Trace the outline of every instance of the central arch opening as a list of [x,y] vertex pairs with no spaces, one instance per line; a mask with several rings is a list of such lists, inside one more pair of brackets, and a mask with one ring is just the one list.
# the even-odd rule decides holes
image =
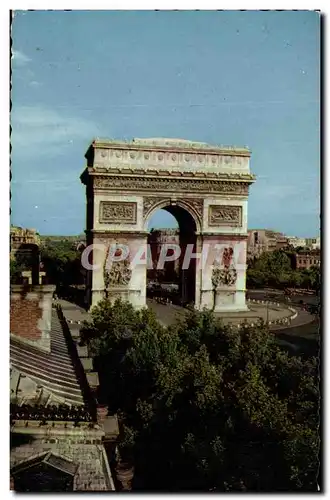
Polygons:
[[[152,215],[148,223],[148,244],[150,245],[153,267],[147,271],[147,297],[165,302],[170,302],[177,305],[185,306],[196,302],[196,259],[194,258],[185,261],[186,252],[192,254],[196,253],[197,230],[196,223],[192,215],[183,207],[177,204],[170,204],[158,209]],[[175,256],[175,250],[170,248],[169,245],[179,247]],[[164,259],[164,266],[160,265]]]

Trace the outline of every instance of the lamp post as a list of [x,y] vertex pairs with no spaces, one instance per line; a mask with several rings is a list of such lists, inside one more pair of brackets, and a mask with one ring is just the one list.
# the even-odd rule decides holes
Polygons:
[[269,309],[268,296],[266,293],[265,297],[266,301],[266,322],[268,326],[269,318]]

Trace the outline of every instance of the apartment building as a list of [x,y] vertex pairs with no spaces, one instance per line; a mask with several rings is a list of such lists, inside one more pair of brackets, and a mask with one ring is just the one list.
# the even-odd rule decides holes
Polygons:
[[290,236],[287,238],[288,240],[289,245],[295,248],[301,247],[305,247],[306,245],[306,238],[302,238],[294,236]]
[[313,250],[313,251],[302,253],[296,254],[296,268],[299,269],[308,269],[313,266],[320,266],[321,260],[320,251],[318,250]]
[[20,227],[11,226],[10,231],[10,243],[11,255],[14,255],[17,251],[23,245],[35,245],[39,246],[40,242],[40,237],[38,233],[37,233],[35,229],[28,229]]
[[312,250],[319,250],[321,247],[320,237],[317,237],[313,238],[306,238],[306,247],[307,247]]
[[271,230],[265,229],[253,229],[248,231],[247,252],[249,258],[258,257],[264,252],[279,250],[288,247],[288,238],[282,233]]

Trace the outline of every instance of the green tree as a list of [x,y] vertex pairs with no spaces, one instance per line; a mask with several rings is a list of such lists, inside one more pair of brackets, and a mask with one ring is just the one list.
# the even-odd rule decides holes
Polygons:
[[302,285],[303,281],[303,277],[301,271],[293,271],[291,275],[290,283],[290,287],[291,286],[295,288],[300,288]]
[[22,271],[31,271],[35,275],[39,270],[39,251],[37,245],[22,245],[15,254],[15,255],[10,258],[10,282],[13,284],[22,284]]
[[316,266],[306,270],[295,269],[295,257],[296,253],[289,250],[281,251],[267,252],[263,253],[259,258],[249,262],[247,273],[247,286],[250,288],[260,288],[266,286],[272,286],[277,288],[292,287],[300,288],[299,287],[309,288],[320,291],[320,269]]
[[260,270],[268,270],[272,273],[277,273],[283,271],[288,271],[291,269],[291,265],[290,260],[287,255],[282,251],[278,250],[271,252],[264,252],[256,262],[255,267]]
[[247,282],[247,287],[250,288],[262,288],[268,285],[268,272],[265,276],[265,273],[259,270],[249,267],[248,266],[246,278]]
[[21,280],[21,274],[24,269],[19,263],[17,263],[16,259],[10,259],[10,282],[14,284],[17,283],[19,283]]
[[95,364],[100,374],[101,397],[120,418],[122,452],[135,463],[134,490],[155,491],[316,491],[319,452],[317,366],[314,358],[307,360],[292,357],[278,348],[275,338],[264,325],[235,329],[224,325],[210,312],[189,311],[182,320],[169,327],[164,327],[158,323],[153,313],[147,310],[135,311],[130,304],[117,301],[112,305],[103,300],[92,311],[91,322],[85,324],[82,333],[82,342],[89,344],[95,358]]
[[321,284],[321,274],[320,267],[316,266],[312,266],[308,271],[309,271],[309,283],[311,288],[315,290],[318,294],[320,292]]

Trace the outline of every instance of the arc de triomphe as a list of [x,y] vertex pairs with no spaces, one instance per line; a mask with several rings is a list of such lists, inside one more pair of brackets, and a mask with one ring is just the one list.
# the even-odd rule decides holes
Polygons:
[[[140,259],[137,265],[132,265],[132,259],[147,245],[148,225],[151,216],[160,208],[164,208],[176,217],[180,230],[180,244],[183,250],[190,244],[190,253],[200,254],[200,258],[192,259],[189,268],[182,272],[181,292],[188,302],[193,300],[197,309],[209,308],[218,311],[243,311],[247,309],[245,300],[246,271],[247,218],[249,186],[256,179],[250,172],[249,162],[251,153],[247,148],[222,147],[182,140],[168,139],[135,139],[130,142],[107,140],[95,140],[86,152],[87,166],[80,178],[86,187],[87,209],[87,246],[94,245],[89,261],[95,268],[87,273],[87,300],[90,307],[106,296],[110,301],[118,297],[131,301],[136,307],[146,306],[146,259]],[[110,271],[106,269],[107,252],[95,249],[104,246],[108,249],[114,243],[127,245],[130,249],[130,256],[113,266]],[[182,251],[180,261],[182,266],[187,251]],[[217,247],[216,262],[213,252]]]

